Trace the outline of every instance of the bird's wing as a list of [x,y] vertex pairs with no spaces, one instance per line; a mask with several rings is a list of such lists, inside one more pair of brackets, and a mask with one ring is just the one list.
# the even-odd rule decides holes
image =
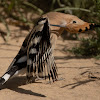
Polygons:
[[[38,22],[34,29],[34,32],[31,34],[27,43],[27,48],[28,46],[27,51],[27,76],[28,78],[32,76],[33,70],[34,68],[36,73],[37,70],[39,74],[39,72],[43,72],[45,73],[47,72],[49,78],[49,80],[51,76],[54,82],[55,81],[57,77],[57,72],[56,65],[54,61],[54,58],[52,53],[52,49],[50,41],[50,34],[49,23],[47,18],[41,18]],[[46,74],[43,75],[46,77]]]

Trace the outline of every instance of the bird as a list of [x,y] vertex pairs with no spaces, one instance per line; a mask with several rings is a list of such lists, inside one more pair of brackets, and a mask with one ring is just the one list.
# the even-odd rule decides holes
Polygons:
[[[16,56],[13,60],[9,67],[5,73],[0,79],[0,85],[2,85],[9,79],[13,76],[14,76],[19,73],[23,70],[26,71],[27,83],[32,83],[34,81],[33,74],[34,73],[39,72],[39,70],[45,71],[43,72],[46,73],[47,71],[47,74],[49,78],[49,81],[52,76],[53,83],[57,78],[57,73],[56,66],[52,52],[52,49],[50,39],[50,34],[49,23],[47,18],[40,18],[37,23],[35,27],[32,30],[27,36],[24,41],[21,47],[21,48]],[[44,76],[46,80],[46,74]]]
[[76,16],[68,14],[66,14],[58,12],[49,12],[49,13],[42,15],[39,19],[37,23],[33,29],[31,31],[26,37],[21,47],[21,48],[16,56],[13,60],[12,62],[5,73],[0,79],[0,85],[2,85],[7,82],[10,78],[20,73],[22,73],[22,70],[24,70],[26,74],[27,78],[27,83],[31,83],[35,81],[33,77],[33,73],[37,73],[37,77],[40,72],[44,72],[45,74],[44,76],[46,80],[46,71],[45,71],[47,68],[47,76],[49,77],[49,81],[51,76],[53,81],[53,82],[57,80],[58,76],[57,71],[57,67],[54,59],[53,52],[54,48],[55,50],[55,44],[56,46],[57,39],[63,32],[65,30],[71,33],[79,33],[87,31],[94,28],[95,27],[100,27],[100,25],[98,25],[94,23],[89,23],[84,21],[80,19]]

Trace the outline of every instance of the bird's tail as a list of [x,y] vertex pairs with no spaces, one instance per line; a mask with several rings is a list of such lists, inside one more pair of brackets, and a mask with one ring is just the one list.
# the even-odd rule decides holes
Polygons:
[[2,85],[7,81],[14,75],[18,73],[18,66],[13,66],[8,70],[7,70],[5,74],[0,78],[0,85]]

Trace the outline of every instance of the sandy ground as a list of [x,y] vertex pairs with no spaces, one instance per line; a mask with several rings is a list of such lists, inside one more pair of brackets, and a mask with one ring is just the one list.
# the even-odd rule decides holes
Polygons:
[[[34,83],[26,85],[26,78],[24,74],[24,76],[16,77],[12,79],[10,79],[7,83],[3,85],[0,91],[0,100],[100,100],[100,81],[99,79],[91,78],[90,77],[94,75],[94,76],[99,77],[100,75],[100,60],[96,60],[92,58],[82,58],[76,57],[72,55],[65,51],[66,48],[69,48],[77,43],[77,41],[73,41],[69,40],[63,41],[60,37],[57,42],[55,53],[54,52],[56,62],[58,67],[58,70],[59,78],[64,78],[63,80],[59,81],[49,84],[44,80],[41,80],[37,81]],[[8,42],[8,46],[7,44],[6,46],[2,38],[0,36],[0,76],[2,76],[8,67],[20,48],[21,45],[27,33],[29,32],[20,30],[18,29],[20,28],[11,26],[10,27],[12,33]],[[91,74],[92,72],[93,74],[93,75]]]

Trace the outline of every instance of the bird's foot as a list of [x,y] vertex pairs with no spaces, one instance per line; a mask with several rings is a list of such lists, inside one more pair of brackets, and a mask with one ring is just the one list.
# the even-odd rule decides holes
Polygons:
[[61,78],[57,78],[56,81],[61,81],[66,79],[62,77]]
[[35,78],[32,76],[27,76],[27,79],[26,84],[34,83],[35,82]]

